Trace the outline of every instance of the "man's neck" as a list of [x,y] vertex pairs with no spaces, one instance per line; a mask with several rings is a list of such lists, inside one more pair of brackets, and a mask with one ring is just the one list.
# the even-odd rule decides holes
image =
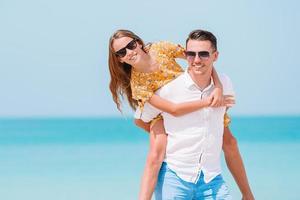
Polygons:
[[191,73],[189,70],[188,72],[189,74],[192,79],[201,90],[203,90],[211,84],[211,79],[212,73],[202,74],[197,74]]

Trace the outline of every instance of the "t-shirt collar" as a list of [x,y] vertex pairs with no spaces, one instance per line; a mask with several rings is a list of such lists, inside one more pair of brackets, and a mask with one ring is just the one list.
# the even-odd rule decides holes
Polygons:
[[214,85],[213,79],[211,77],[210,83],[207,87],[202,90],[199,87],[194,81],[191,77],[189,73],[188,74],[188,70],[185,70],[184,74],[185,78],[185,83],[186,87],[190,89],[190,88],[195,87],[202,91],[203,92],[211,89]]

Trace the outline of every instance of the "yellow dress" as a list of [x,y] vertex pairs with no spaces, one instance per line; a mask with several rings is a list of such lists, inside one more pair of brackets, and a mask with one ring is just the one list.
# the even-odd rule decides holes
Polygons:
[[[183,57],[184,53],[184,48],[179,45],[176,45],[166,41],[162,41],[153,44],[150,46],[149,53],[152,53],[156,55],[156,60],[159,66],[158,71],[147,73],[135,71],[132,67],[131,76],[131,82],[132,98],[137,100],[139,107],[142,109],[144,105],[152,96],[155,92],[157,90],[183,73],[184,70],[181,67],[176,61],[175,58]],[[227,127],[231,121],[229,117],[226,113],[224,116],[224,126]]]

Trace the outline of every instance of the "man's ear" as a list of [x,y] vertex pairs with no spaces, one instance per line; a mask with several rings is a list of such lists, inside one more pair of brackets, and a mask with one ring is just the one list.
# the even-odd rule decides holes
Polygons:
[[219,54],[219,52],[217,50],[214,54],[214,61],[217,61]]

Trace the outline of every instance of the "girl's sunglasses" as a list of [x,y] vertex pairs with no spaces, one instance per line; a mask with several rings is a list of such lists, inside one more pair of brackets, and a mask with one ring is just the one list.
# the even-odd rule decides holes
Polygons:
[[115,51],[115,55],[121,58],[125,57],[127,52],[126,49],[133,50],[137,47],[137,43],[136,39],[133,39],[132,41],[127,44],[127,45],[116,52]]

